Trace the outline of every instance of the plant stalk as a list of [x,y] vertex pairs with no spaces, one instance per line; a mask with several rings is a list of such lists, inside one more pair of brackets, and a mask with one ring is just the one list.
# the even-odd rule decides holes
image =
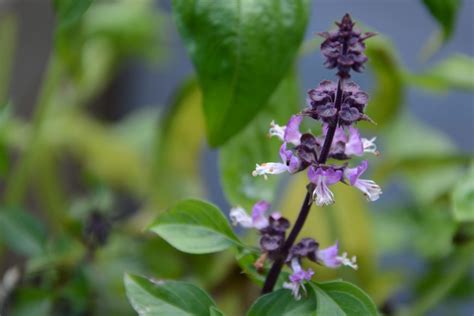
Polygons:
[[[278,277],[287,258],[290,250],[294,243],[298,235],[303,227],[312,205],[313,199],[312,197],[314,189],[314,185],[310,184],[303,203],[294,226],[293,227],[281,250],[280,255],[275,260],[267,276],[261,294],[271,293],[278,279]],[[317,163],[322,164],[326,163],[333,140],[339,119],[338,120],[339,111],[341,107],[343,90],[344,78],[340,77],[338,81],[338,85],[336,95],[335,106],[337,110],[336,118],[330,125]]]

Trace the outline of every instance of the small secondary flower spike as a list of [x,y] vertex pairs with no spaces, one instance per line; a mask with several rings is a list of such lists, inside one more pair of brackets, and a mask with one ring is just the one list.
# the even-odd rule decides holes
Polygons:
[[[256,203],[250,216],[241,208],[231,209],[231,218],[234,223],[248,228],[252,227],[258,229],[261,235],[260,244],[262,255],[255,265],[260,269],[264,260],[271,260],[273,264],[267,276],[262,292],[266,293],[271,292],[277,280],[283,265],[287,264],[292,270],[288,280],[283,286],[291,290],[297,300],[305,291],[304,282],[312,278],[314,271],[302,268],[302,259],[305,258],[330,268],[337,268],[344,265],[357,269],[356,257],[349,258],[345,252],[340,256],[338,243],[321,250],[318,242],[310,238],[304,238],[295,244],[297,236],[304,224],[312,203],[320,206],[329,205],[335,202],[335,196],[329,187],[340,182],[360,190],[370,202],[377,200],[382,192],[379,186],[373,181],[359,178],[369,165],[366,159],[356,166],[350,166],[350,158],[360,157],[367,153],[379,156],[375,143],[375,137],[370,139],[363,138],[355,125],[361,121],[373,122],[365,113],[369,97],[356,83],[350,80],[350,71],[362,72],[367,59],[365,53],[365,40],[375,35],[374,33],[363,33],[356,28],[350,16],[346,14],[340,22],[336,22],[337,28],[331,31],[320,33],[324,40],[320,47],[328,69],[337,69],[337,82],[326,80],[307,92],[307,107],[301,112],[292,116],[284,127],[272,121],[270,127],[269,134],[283,141],[278,154],[282,162],[269,162],[257,164],[251,175],[266,178],[270,175],[285,173],[293,174],[305,171],[309,181],[307,194],[297,219],[289,234],[290,222],[277,212],[267,214],[271,207],[268,202],[262,201]],[[321,135],[300,131],[300,123],[306,117],[320,122],[322,131]],[[326,162],[331,158],[331,163]]]

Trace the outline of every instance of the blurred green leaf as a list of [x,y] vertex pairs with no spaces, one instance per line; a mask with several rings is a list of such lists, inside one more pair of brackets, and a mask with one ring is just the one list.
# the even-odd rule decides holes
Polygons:
[[287,0],[279,1],[267,0],[237,1],[173,0],[175,21],[195,66],[204,98],[204,109],[209,143],[213,146],[220,146],[245,127],[258,112],[262,110],[271,95],[292,64],[304,35],[309,13],[309,2],[305,0]]
[[468,278],[472,271],[473,265],[472,255],[474,252],[474,243],[471,242],[457,248],[455,252],[451,255],[442,259],[439,266],[427,273],[424,277],[429,279],[421,280],[429,284],[423,288],[418,285],[417,297],[413,304],[407,308],[401,310],[399,314],[405,316],[419,316],[431,314],[428,312],[433,310],[439,303],[445,299],[461,280]]
[[13,303],[11,307],[11,316],[52,316],[52,301],[53,300],[51,292],[43,289],[23,287],[15,292],[15,298]]
[[46,230],[38,220],[30,214],[18,208],[2,208],[0,211],[0,239],[12,249],[26,256],[35,256],[44,252],[46,240]]
[[368,40],[366,52],[369,59],[369,66],[374,78],[375,86],[371,95],[367,109],[367,114],[377,123],[379,127],[384,127],[396,117],[400,109],[404,96],[404,87],[402,79],[401,70],[398,60],[394,53],[396,51],[388,38],[379,35]]
[[140,316],[155,316],[159,315],[168,316],[190,315],[203,316],[216,315],[217,310],[211,311],[211,307],[215,307],[215,304],[208,294],[201,289],[189,283],[172,281],[157,281],[145,278],[140,276],[127,274],[124,279],[127,295],[134,308]]
[[[125,137],[120,131],[103,124],[76,110],[59,113],[53,118],[48,119],[46,123],[47,128],[44,133],[44,140],[46,144],[54,148],[65,149],[81,161],[87,170],[113,187],[125,188],[134,193],[140,195],[149,190],[149,181],[146,155],[137,151],[135,145],[129,144],[130,136]],[[153,129],[154,126],[141,122]],[[59,135],[56,130],[64,130]],[[153,116],[149,113],[149,117]]]
[[284,289],[280,289],[260,297],[250,308],[246,316],[304,316],[315,315],[316,305],[316,301],[313,294],[311,296],[312,289],[308,287],[308,295],[304,295],[300,300],[296,300],[293,296],[290,290]]
[[454,30],[457,16],[459,9],[461,6],[461,0],[423,0],[424,4],[430,13],[436,20],[440,26],[442,30],[444,40],[449,39],[452,34]]
[[[69,79],[73,79],[76,84],[73,88],[80,90],[80,99],[86,99],[94,95],[104,87],[113,73],[118,69],[117,65],[125,58],[132,56],[145,57],[154,60],[159,56],[158,43],[158,32],[161,28],[162,17],[151,0],[129,1],[125,0],[107,1],[81,0],[56,0],[64,5],[64,11],[71,7],[72,13],[78,13],[68,20],[66,27],[60,27],[56,30],[55,39],[55,56]],[[87,11],[78,14],[80,10],[85,9],[86,2],[94,2]]]
[[159,216],[152,224],[149,229],[156,233],[176,248],[184,252],[197,254],[217,252],[228,248],[234,245],[240,245],[240,242],[232,230],[228,222],[220,210],[215,206],[202,200],[183,200]]
[[369,296],[356,286],[348,282],[339,280],[323,283],[311,283],[311,285],[314,290],[316,296],[317,306],[316,315],[358,316],[375,316],[379,315],[377,308]]
[[438,258],[449,254],[453,250],[452,240],[457,226],[446,209],[439,207],[418,209],[413,206],[390,210],[388,210],[383,213],[379,213],[374,216],[374,225],[376,233],[375,238],[377,242],[376,247],[385,253],[396,253],[402,251],[409,251],[426,258]]
[[69,27],[77,23],[90,6],[94,0],[53,0],[54,6],[57,12],[57,24],[60,29]]
[[409,115],[402,116],[387,130],[385,142],[390,145],[384,150],[384,159],[391,159],[402,160],[411,159],[422,159],[448,156],[458,151],[452,141],[442,132],[429,126]]
[[7,104],[8,91],[13,64],[15,53],[17,33],[17,19],[15,14],[6,14],[2,12],[0,23],[0,113]]
[[47,243],[44,250],[41,254],[29,259],[26,265],[26,269],[27,273],[36,273],[40,271],[44,271],[53,266],[64,266],[71,267],[84,258],[85,250],[83,245],[80,241],[65,233],[61,233],[52,240]]
[[409,189],[412,193],[415,200],[420,203],[427,204],[450,192],[453,186],[462,174],[462,167],[457,163],[449,162],[438,163],[440,162],[432,162],[428,160],[424,164],[422,161],[416,162],[406,162],[400,166],[400,170],[404,175],[408,181]]
[[415,251],[419,254],[431,258],[437,258],[449,255],[453,249],[452,239],[457,227],[450,213],[446,209],[440,208],[435,208],[431,209],[424,209],[420,210],[414,219],[413,234],[409,234],[408,229],[406,234],[412,237],[406,239],[407,244],[411,240]]
[[[110,52],[114,54],[116,58],[123,58],[131,56],[140,56],[154,60],[166,49],[164,45],[158,46],[160,38],[165,35],[163,22],[164,16],[160,13],[159,9],[152,0],[128,1],[130,0],[116,0],[114,1],[99,1],[94,4],[84,17],[84,36],[88,39],[92,40],[96,39],[107,42],[112,48]],[[86,66],[94,61],[86,60]]]
[[469,170],[458,182],[454,188],[452,195],[452,209],[454,217],[458,222],[474,222],[474,163],[471,163],[471,166]]
[[0,176],[5,176],[8,170],[9,164],[10,163],[9,158],[9,153],[7,143],[7,137],[6,133],[8,130],[9,121],[11,120],[11,107],[9,103],[7,103],[4,105],[0,103]]
[[430,67],[425,73],[417,74],[405,73],[405,80],[410,84],[435,92],[441,92],[449,90],[474,91],[474,58],[460,54],[455,54],[443,60],[438,64]]
[[299,107],[299,84],[295,72],[291,71],[284,79],[271,97],[267,106],[244,130],[221,147],[219,161],[223,188],[227,198],[232,205],[240,205],[249,209],[258,200],[262,199],[272,201],[276,193],[276,188],[280,179],[276,177],[270,177],[267,181],[262,177],[252,177],[251,173],[256,163],[260,163],[280,160],[278,152],[282,142],[277,139],[269,139],[268,129],[272,120],[281,125],[285,125],[291,115],[297,112]]
[[385,142],[390,145],[384,150],[382,159],[376,170],[376,177],[381,180],[386,179],[394,173],[401,173],[406,177],[409,188],[417,202],[426,204],[449,192],[462,173],[462,164],[470,160],[468,156],[460,154],[453,142],[444,133],[406,115],[397,119],[387,132]]

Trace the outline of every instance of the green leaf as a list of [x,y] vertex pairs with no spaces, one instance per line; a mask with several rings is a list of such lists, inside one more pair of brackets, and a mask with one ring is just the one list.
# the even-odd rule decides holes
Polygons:
[[23,287],[19,287],[15,292],[15,298],[10,308],[11,316],[29,316],[33,315],[38,316],[48,316],[52,315],[53,305],[53,293],[44,289],[33,288]]
[[369,66],[374,78],[375,86],[370,98],[367,109],[367,113],[380,127],[384,127],[396,117],[400,109],[404,96],[404,87],[399,63],[394,53],[395,50],[390,40],[380,35],[368,40],[366,52],[369,59]]
[[154,316],[159,315],[168,316],[190,316],[188,315],[201,316],[218,315],[216,310],[210,311],[216,305],[206,292],[192,284],[184,282],[170,281],[157,281],[136,275],[126,274],[124,279],[127,296],[136,312],[141,316]]
[[232,230],[228,222],[220,210],[215,206],[204,201],[188,199],[180,202],[157,218],[150,227],[150,230],[156,233],[177,249],[189,253],[199,254],[217,252],[228,248],[235,245],[240,245],[240,242]]
[[22,254],[29,256],[35,256],[44,252],[46,240],[46,231],[40,222],[30,214],[14,207],[8,209],[0,209],[0,242],[3,241],[12,249]]
[[232,205],[240,205],[249,209],[255,201],[263,199],[270,201],[274,200],[276,189],[281,177],[270,177],[267,181],[262,177],[252,177],[251,173],[257,163],[280,161],[280,157],[278,153],[281,141],[275,138],[269,140],[268,131],[272,120],[281,125],[285,125],[291,115],[298,111],[300,88],[295,72],[291,71],[280,84],[278,88],[272,96],[264,110],[238,135],[233,138],[221,148],[219,159],[222,185],[227,198]]
[[474,78],[472,74],[474,73],[474,58],[460,54],[455,54],[445,59],[438,64],[433,66],[430,66],[428,71],[420,74],[405,74],[405,80],[410,84],[435,92],[443,92],[449,90],[474,91]]
[[442,30],[444,40],[447,40],[452,34],[454,30],[457,16],[459,9],[461,6],[461,0],[423,0],[424,4],[430,13],[436,20],[440,26]]
[[54,6],[57,12],[58,26],[59,29],[63,29],[71,26],[77,23],[90,6],[94,0],[53,0]]
[[315,315],[354,316],[377,316],[378,314],[377,308],[369,296],[356,286],[350,283],[339,280],[316,284],[312,283],[311,285],[316,296],[317,308]]
[[213,306],[211,306],[210,309],[210,316],[224,316],[224,313],[215,307]]
[[[411,244],[417,254],[421,255],[428,258],[438,258],[448,256],[454,248],[452,240],[458,226],[448,211],[443,208],[432,207],[419,210],[414,222],[413,233],[412,238],[407,238],[406,242]],[[405,232],[408,236],[410,233],[408,227]]]
[[474,222],[474,162],[473,162],[468,173],[456,184],[452,193],[452,209],[454,217],[457,221],[462,222]]
[[234,1],[174,0],[173,4],[176,23],[195,67],[204,98],[204,109],[209,143],[213,146],[220,146],[245,127],[258,112],[262,110],[271,95],[292,64],[304,35],[309,13],[309,2],[305,0],[238,0]]
[[[453,238],[459,225],[454,221],[450,213],[443,207],[434,207],[430,204],[427,208],[403,207],[399,209],[388,210],[382,214],[377,214],[374,218],[374,226],[376,230],[375,240],[377,240],[377,249],[383,249],[385,253],[398,253],[402,251],[410,251],[422,257],[430,259],[436,259],[449,256],[454,249]],[[403,234],[399,233],[403,230]]]
[[308,288],[308,294],[297,301],[292,295],[290,290],[284,289],[280,289],[260,297],[249,309],[247,316],[278,316],[282,315],[289,316],[298,316],[315,315],[316,305],[316,300],[314,299],[314,295],[311,294],[313,290]]

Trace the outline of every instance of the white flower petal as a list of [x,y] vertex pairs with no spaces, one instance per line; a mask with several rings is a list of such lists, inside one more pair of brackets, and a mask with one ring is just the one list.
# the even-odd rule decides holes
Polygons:
[[281,163],[269,162],[270,163],[257,164],[255,169],[252,173],[253,176],[264,176],[265,179],[267,179],[267,175],[269,174],[273,175],[282,173],[288,171],[288,166],[285,164]]
[[283,141],[284,139],[285,132],[286,128],[286,126],[280,126],[273,121],[271,123],[271,128],[270,126],[269,133],[270,137],[275,136],[279,138],[279,139]]
[[371,140],[364,138],[361,139],[363,147],[364,152],[371,153],[377,156],[380,155],[380,154],[375,144],[376,137],[372,137],[374,138],[370,139]]
[[251,216],[247,214],[247,212],[241,207],[235,207],[230,210],[230,214],[229,214],[231,221],[234,226],[239,225],[246,228],[250,228],[253,227],[253,222]]

